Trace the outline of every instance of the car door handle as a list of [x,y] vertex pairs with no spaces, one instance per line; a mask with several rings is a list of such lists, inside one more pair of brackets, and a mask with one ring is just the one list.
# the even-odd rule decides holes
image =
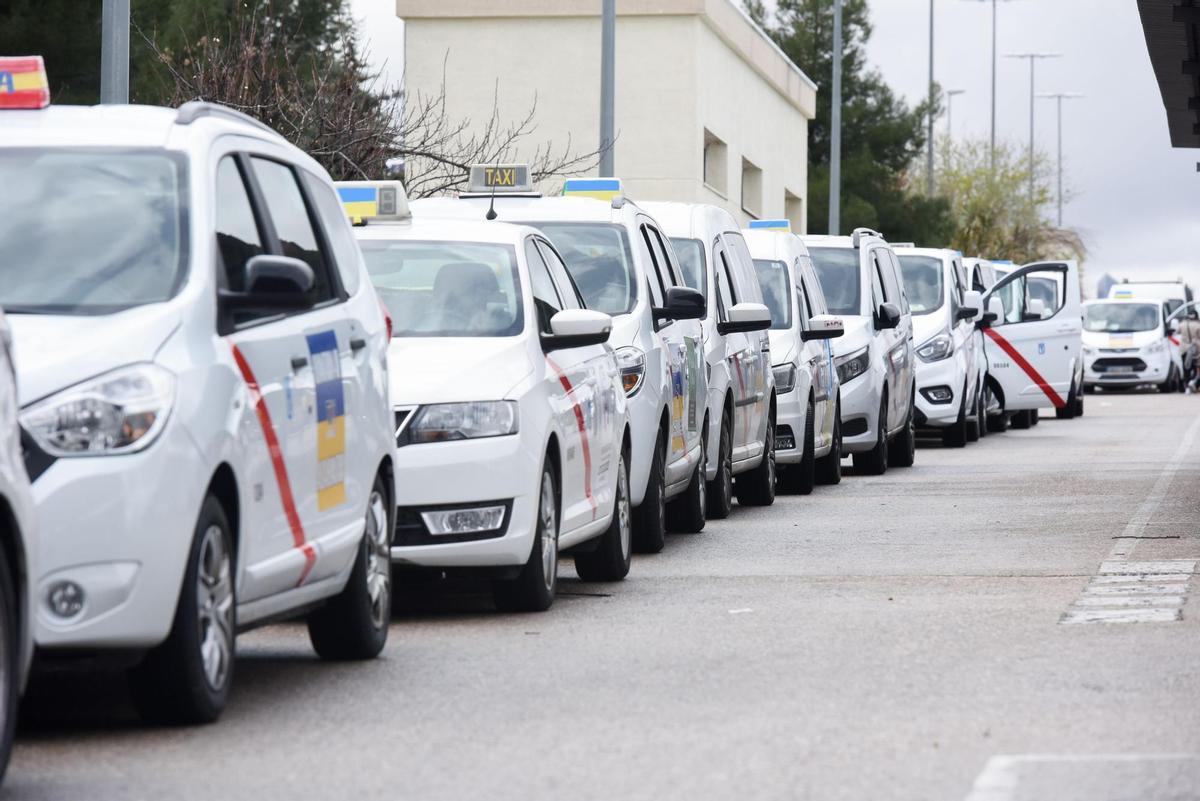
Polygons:
[[291,366],[293,370],[300,370],[308,365],[308,359],[305,357],[293,357],[291,360]]
[[357,351],[362,349],[366,347],[367,343],[365,339],[361,338],[354,338],[350,340],[350,346],[352,351]]

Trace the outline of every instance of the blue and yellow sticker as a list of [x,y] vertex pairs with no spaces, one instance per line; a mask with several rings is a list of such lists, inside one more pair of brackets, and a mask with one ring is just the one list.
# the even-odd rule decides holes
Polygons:
[[750,220],[749,227],[750,230],[765,230],[787,232],[791,232],[791,225],[790,220],[784,219],[764,219],[760,220]]
[[563,197],[587,197],[607,201],[611,200],[622,193],[622,185],[620,179],[612,178],[598,178],[594,179],[569,179],[564,184]]
[[307,338],[315,384],[317,412],[317,504],[320,512],[346,502],[345,477],[346,417],[344,389],[340,371],[340,356],[335,332],[331,330],[308,334]]
[[370,186],[338,186],[337,190],[341,201],[348,217],[353,218],[370,218],[378,215],[378,188]]

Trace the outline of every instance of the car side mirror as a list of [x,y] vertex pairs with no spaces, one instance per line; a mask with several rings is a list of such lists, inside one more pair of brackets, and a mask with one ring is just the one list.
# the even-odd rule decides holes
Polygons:
[[988,302],[986,311],[982,313],[976,323],[976,328],[981,329],[990,327],[997,321],[1003,317],[1003,303],[999,297],[991,297]]
[[896,304],[890,303],[882,303],[878,308],[875,315],[875,329],[880,330],[894,329],[898,326],[902,317],[900,309]]
[[1029,300],[1026,310],[1023,316],[1023,321],[1038,321],[1044,318],[1046,308],[1045,303],[1040,299],[1034,298]]
[[769,309],[765,305],[758,303],[745,302],[734,305],[727,310],[727,319],[717,323],[718,333],[725,334],[766,330],[771,326],[772,320]]
[[808,322],[808,328],[801,333],[801,341],[826,340],[841,337],[844,333],[844,323],[840,317],[828,315],[814,315]]
[[655,321],[664,320],[674,320],[703,319],[707,313],[707,305],[705,296],[699,291],[689,287],[674,286],[667,289],[663,307],[655,307],[651,310]]
[[220,295],[222,303],[228,307],[240,309],[263,309],[294,310],[310,308],[312,303],[309,293],[314,286],[315,278],[312,268],[300,259],[272,254],[262,254],[249,259],[244,268],[244,292],[221,290]]
[[582,309],[570,309],[557,312],[550,320],[551,334],[543,334],[541,338],[543,352],[556,350],[604,344],[608,341],[612,328],[612,319],[610,315],[598,311]]
[[957,320],[972,320],[977,316],[982,308],[982,300],[981,295],[978,291],[972,290],[968,290],[963,293],[963,301],[957,315]]

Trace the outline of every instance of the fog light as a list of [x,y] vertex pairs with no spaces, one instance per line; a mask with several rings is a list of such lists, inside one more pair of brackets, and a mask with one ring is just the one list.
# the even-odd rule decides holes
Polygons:
[[953,398],[953,391],[947,386],[937,386],[935,387],[921,389],[922,394],[930,403],[941,404],[949,403]]
[[430,534],[436,536],[466,534],[496,530],[502,525],[506,507],[502,505],[422,512],[421,516]]
[[60,581],[51,586],[47,594],[47,602],[51,612],[59,618],[67,619],[79,615],[83,610],[85,598],[85,593],[82,587],[72,581]]
[[782,425],[777,427],[774,443],[776,450],[790,450],[796,448],[794,435],[790,426]]

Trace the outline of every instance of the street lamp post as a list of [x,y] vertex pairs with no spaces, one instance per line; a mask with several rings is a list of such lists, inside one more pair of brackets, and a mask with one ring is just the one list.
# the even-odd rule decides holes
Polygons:
[[1034,148],[1035,144],[1035,100],[1036,96],[1035,85],[1035,66],[1038,59],[1058,58],[1062,55],[1058,53],[1032,52],[1005,54],[1007,58],[1028,59],[1030,67],[1030,127],[1029,150],[1029,191],[1030,203],[1034,202],[1035,182],[1034,170],[1035,166]]
[[947,137],[952,140],[953,133],[952,120],[952,106],[954,97],[961,94],[964,94],[966,90],[960,89],[951,89],[946,91],[947,101]]
[[1085,96],[1079,93],[1059,92],[1057,93],[1039,93],[1038,97],[1046,99],[1055,99],[1057,108],[1057,223],[1059,228],[1063,228],[1063,172],[1062,139],[1062,101],[1081,98]]
[[995,151],[996,147],[996,96],[997,74],[997,8],[998,0],[976,0],[974,1],[990,2],[992,11],[991,46],[992,63],[991,80],[991,122],[990,145],[990,168],[994,170]]
[[840,200],[842,73],[843,40],[842,35],[842,0],[833,0],[833,52],[831,102],[830,176],[829,197],[829,235],[836,235],[840,234]]
[[103,0],[102,13],[101,83],[100,98],[102,104],[127,104],[129,99],[129,56],[130,0]]
[[612,177],[614,173],[614,161],[613,146],[615,131],[614,121],[615,49],[615,0],[603,0],[602,11],[601,105],[600,114],[600,155],[599,172],[602,177]]
[[929,106],[927,125],[927,195],[932,197],[935,189],[934,172],[934,114],[935,94],[934,71],[934,36],[935,32],[934,17],[934,0],[929,0],[929,74],[928,78]]

